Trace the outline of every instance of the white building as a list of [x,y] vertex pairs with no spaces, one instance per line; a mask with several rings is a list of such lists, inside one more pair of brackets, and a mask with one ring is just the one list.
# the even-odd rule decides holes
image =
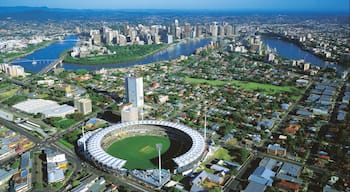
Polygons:
[[40,85],[46,85],[50,86],[54,85],[54,80],[48,79],[50,80],[41,80],[37,81],[37,84]]
[[75,109],[76,110],[74,107],[64,104],[65,105],[60,105],[55,108],[50,108],[52,109],[45,110],[41,112],[45,117],[45,118],[56,117],[60,117],[64,118],[67,115],[75,113]]
[[24,77],[25,75],[24,68],[22,66],[16,65],[5,64],[1,64],[0,66],[0,70],[7,74],[8,74],[12,77]]
[[129,74],[126,79],[126,92],[127,102],[132,103],[133,105],[133,107],[142,108],[144,104],[144,96],[143,85],[143,81],[142,77],[131,77]]
[[46,153],[47,169],[47,179],[48,183],[52,183],[59,182],[63,181],[65,178],[64,172],[67,168],[68,162],[67,164],[67,160],[65,154],[56,152],[49,150],[48,150],[44,153]]
[[82,98],[83,99],[78,98],[74,100],[74,107],[77,108],[78,112],[79,112],[85,115],[91,113],[92,111],[92,104],[90,99]]
[[61,153],[63,154],[60,154],[48,153],[46,159],[48,163],[57,163],[66,161],[66,157],[65,154]]
[[132,103],[127,103],[129,104],[126,104],[122,106],[121,107],[121,121],[123,122],[138,121],[138,109],[137,107],[133,107]]

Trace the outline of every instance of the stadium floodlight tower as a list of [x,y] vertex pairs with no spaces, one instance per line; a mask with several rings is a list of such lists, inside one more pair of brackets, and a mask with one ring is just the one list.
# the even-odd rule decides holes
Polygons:
[[[84,154],[86,153],[86,139],[84,139],[84,141],[82,142],[84,142],[83,146]],[[84,137],[85,136],[84,125],[82,125],[82,136]]]
[[159,162],[159,185],[161,185],[161,153],[162,145],[163,144],[160,143],[156,144],[156,149],[158,150]]
[[204,141],[206,141],[206,136],[207,134],[206,133],[207,129],[206,131],[207,127],[207,115],[205,112],[204,123]]

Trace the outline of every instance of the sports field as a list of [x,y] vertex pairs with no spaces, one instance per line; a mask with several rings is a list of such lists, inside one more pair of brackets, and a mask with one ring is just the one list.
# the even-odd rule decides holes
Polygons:
[[125,168],[130,169],[142,169],[155,168],[159,165],[152,164],[151,159],[158,156],[158,153],[156,149],[156,144],[161,143],[163,146],[161,152],[163,154],[168,150],[170,146],[170,142],[169,138],[165,137],[157,136],[134,136],[136,137],[131,137],[123,139],[124,140],[117,141],[110,146],[106,151],[109,154],[116,157],[127,160]]
[[212,86],[216,86],[233,85],[241,88],[248,91],[251,91],[259,89],[263,92],[267,94],[271,94],[280,93],[284,92],[295,93],[298,95],[300,95],[302,91],[291,86],[279,86],[268,84],[252,82],[247,82],[235,80],[229,81],[214,80],[210,80],[194,78],[187,77],[183,80],[186,82],[194,84],[207,84]]

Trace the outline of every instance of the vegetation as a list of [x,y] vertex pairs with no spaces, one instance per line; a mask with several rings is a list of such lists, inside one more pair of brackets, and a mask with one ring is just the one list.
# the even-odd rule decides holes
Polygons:
[[43,42],[36,44],[29,44],[26,48],[21,50],[17,50],[16,52],[10,53],[4,53],[6,54],[2,55],[2,58],[0,58],[2,62],[7,62],[14,59],[24,56],[27,54],[32,52],[36,50],[37,49],[42,48],[46,46],[52,42],[50,41],[46,41],[44,40]]
[[45,119],[45,120],[47,123],[52,125],[56,127],[56,128],[65,129],[69,128],[69,127],[75,123],[77,122],[73,119],[69,119],[69,118],[64,119],[60,117],[52,117],[50,118]]
[[221,147],[219,149],[215,151],[214,156],[214,158],[218,159],[223,160],[231,161],[232,159],[231,154],[230,156],[229,151]]
[[14,88],[0,94],[0,100],[3,99],[11,97],[20,89],[17,87],[15,88]]
[[80,135],[82,134],[81,129],[77,129],[64,135],[64,140],[69,142],[70,144],[74,145],[79,138]]
[[172,176],[172,180],[180,182],[185,176],[184,176],[181,174],[177,174]]
[[70,149],[74,149],[74,145],[73,145],[64,139],[59,139],[58,142],[62,145]]
[[247,82],[234,80],[230,81],[210,80],[201,79],[185,77],[185,81],[194,84],[207,84],[212,86],[216,86],[233,85],[246,90],[248,91],[252,91],[257,90],[263,92],[267,94],[272,94],[286,92],[295,93],[300,93],[300,90],[290,86],[278,86],[269,84],[265,84],[253,82]]
[[109,154],[119,158],[127,160],[126,166],[125,167],[129,169],[140,169],[155,168],[156,166],[152,164],[151,159],[157,157],[158,153],[156,148],[156,144],[160,143],[162,144],[162,148],[161,152],[162,154],[166,152],[170,146],[170,142],[169,138],[165,137],[153,136],[134,136],[136,137],[131,137],[118,141],[114,143],[106,150]]
[[79,180],[75,180],[72,182],[72,186],[75,187],[79,185],[80,185],[80,181]]
[[28,98],[26,96],[20,95],[16,95],[6,100],[4,103],[5,104],[9,106],[11,106],[23,101],[24,101]]
[[18,169],[20,165],[20,159],[17,159],[11,166],[12,169]]
[[72,57],[69,55],[65,58],[65,62],[69,63],[82,64],[92,65],[97,64],[115,64],[125,62],[127,62],[140,59],[144,57],[152,54],[157,52],[165,47],[166,45],[161,44],[159,45],[141,45],[119,46],[107,46],[108,50],[109,50],[114,54],[106,55],[95,55],[91,57],[77,58]]
[[10,83],[5,81],[2,81],[0,84],[0,90],[3,89],[7,88],[13,85],[13,84]]

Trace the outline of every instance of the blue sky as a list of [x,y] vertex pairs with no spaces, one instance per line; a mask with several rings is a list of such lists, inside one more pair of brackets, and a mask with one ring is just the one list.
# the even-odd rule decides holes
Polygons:
[[302,11],[325,12],[345,12],[349,13],[349,0],[0,0],[0,6],[30,6],[34,7],[41,6],[46,6],[52,8],[62,8],[85,9],[221,9],[244,10],[255,10],[268,11],[272,10],[283,11]]

